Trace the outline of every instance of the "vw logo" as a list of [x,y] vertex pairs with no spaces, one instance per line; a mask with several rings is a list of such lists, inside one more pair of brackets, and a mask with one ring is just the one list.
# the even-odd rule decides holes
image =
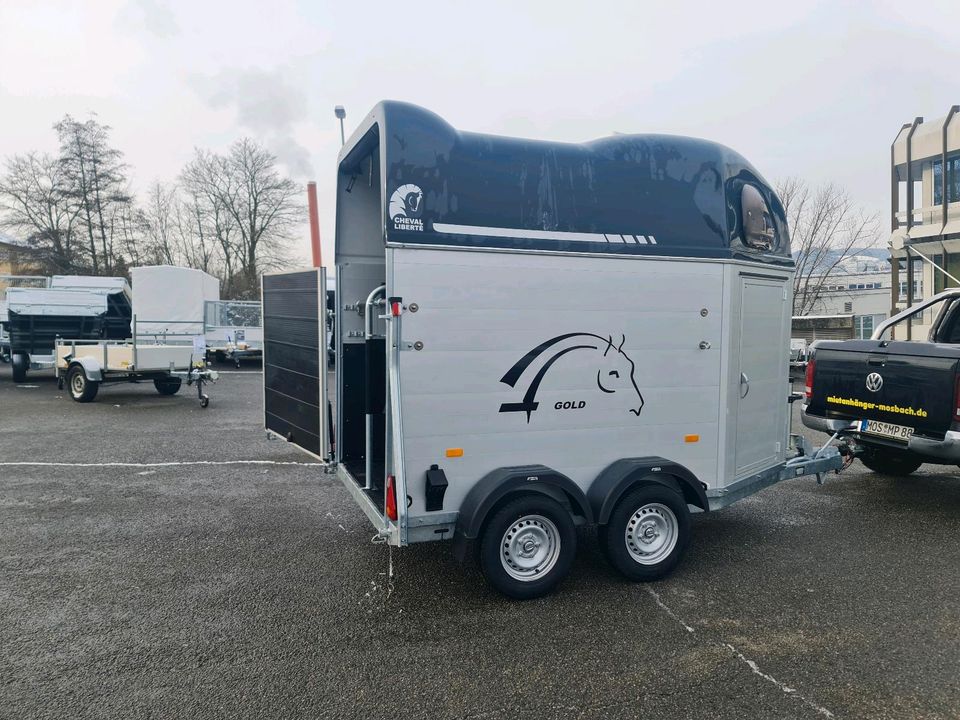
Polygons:
[[873,372],[868,375],[866,379],[866,388],[872,392],[877,392],[883,387],[883,378],[879,373]]

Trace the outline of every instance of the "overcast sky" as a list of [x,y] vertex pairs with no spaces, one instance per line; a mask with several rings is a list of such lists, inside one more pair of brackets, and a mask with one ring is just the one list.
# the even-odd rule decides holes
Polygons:
[[[459,129],[564,141],[587,141],[616,131],[685,134],[717,140],[743,153],[770,181],[789,175],[841,184],[887,226],[889,145],[901,125],[919,114],[933,120],[960,101],[960,3],[926,0],[922,3],[816,2],[535,2],[321,1],[203,2],[197,0],[0,0],[0,157],[33,149],[54,151],[52,124],[66,112],[81,117],[92,111],[113,128],[114,144],[125,153],[138,191],[155,180],[173,180],[196,146],[221,149],[248,134],[270,147],[297,181],[318,180],[325,260],[332,262],[335,160],[341,142],[333,105],[347,108],[347,133],[381,99],[405,100],[430,108]],[[302,257],[310,257],[306,229],[296,245]]]

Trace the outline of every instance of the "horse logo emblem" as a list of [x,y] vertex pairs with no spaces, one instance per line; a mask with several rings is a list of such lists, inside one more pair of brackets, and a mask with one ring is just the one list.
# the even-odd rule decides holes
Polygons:
[[423,192],[420,187],[414,184],[405,184],[398,187],[391,196],[389,207],[389,214],[394,223],[395,229],[421,231],[423,230],[423,224],[420,218],[423,207]]
[[594,353],[596,362],[596,383],[599,390],[606,394],[625,392],[635,398],[636,406],[628,409],[638,417],[645,403],[635,380],[635,362],[624,352],[625,336],[621,335],[620,343],[616,343],[611,335],[605,337],[591,333],[569,333],[554,337],[540,344],[525,355],[507,371],[499,381],[514,388],[527,370],[541,358],[545,358],[539,365],[539,369],[530,380],[521,402],[501,404],[499,412],[526,412],[528,424],[532,414],[539,406],[536,395],[543,380],[550,368],[561,358],[569,353],[580,351]]

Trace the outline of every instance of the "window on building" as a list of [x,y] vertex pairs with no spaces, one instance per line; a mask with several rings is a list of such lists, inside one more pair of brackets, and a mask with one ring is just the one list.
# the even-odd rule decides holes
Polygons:
[[[952,157],[947,157],[947,190],[949,203],[960,201],[960,154]],[[933,201],[935,205],[939,205],[943,203],[942,190],[942,185],[943,167],[941,159],[937,159],[932,162],[933,168]]]
[[862,315],[854,317],[855,337],[859,339],[869,339],[873,333],[876,326],[885,319],[885,315]]
[[[945,254],[935,254],[932,261],[954,276],[960,277],[960,253],[949,253]],[[934,294],[938,293],[947,288],[954,287],[958,284],[938,270],[934,268]]]
[[[914,299],[916,300],[922,297],[923,286],[922,282],[914,281],[913,286],[914,294]],[[899,290],[900,300],[905,300],[907,296],[907,285],[906,281],[900,281]]]

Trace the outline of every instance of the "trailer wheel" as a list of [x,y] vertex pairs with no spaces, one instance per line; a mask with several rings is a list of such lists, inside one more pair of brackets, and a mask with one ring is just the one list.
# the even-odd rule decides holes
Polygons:
[[174,377],[174,378],[155,379],[154,384],[156,389],[161,395],[165,395],[167,396],[176,394],[180,390],[182,382],[181,378]]
[[78,402],[85,403],[90,402],[96,397],[99,387],[99,382],[91,380],[87,377],[82,366],[75,365],[69,369],[67,376],[67,385],[72,399]]
[[679,492],[659,484],[649,484],[628,492],[616,505],[606,526],[601,526],[599,535],[602,547],[610,563],[627,578],[634,581],[650,581],[665,577],[676,567],[686,551],[691,535],[689,512],[686,501]]
[[29,367],[29,357],[25,354],[15,353],[11,356],[12,372],[12,377],[13,381],[18,383],[26,381],[27,371]]
[[551,498],[540,495],[526,495],[510,501],[492,516],[486,524],[480,539],[480,565],[486,579],[495,588],[507,596],[522,600],[540,597],[553,591],[568,573],[576,551],[576,534],[573,521],[568,511]]
[[922,465],[922,461],[907,452],[891,448],[869,447],[858,456],[862,463],[871,470],[877,473],[893,476],[904,477],[914,472]]

